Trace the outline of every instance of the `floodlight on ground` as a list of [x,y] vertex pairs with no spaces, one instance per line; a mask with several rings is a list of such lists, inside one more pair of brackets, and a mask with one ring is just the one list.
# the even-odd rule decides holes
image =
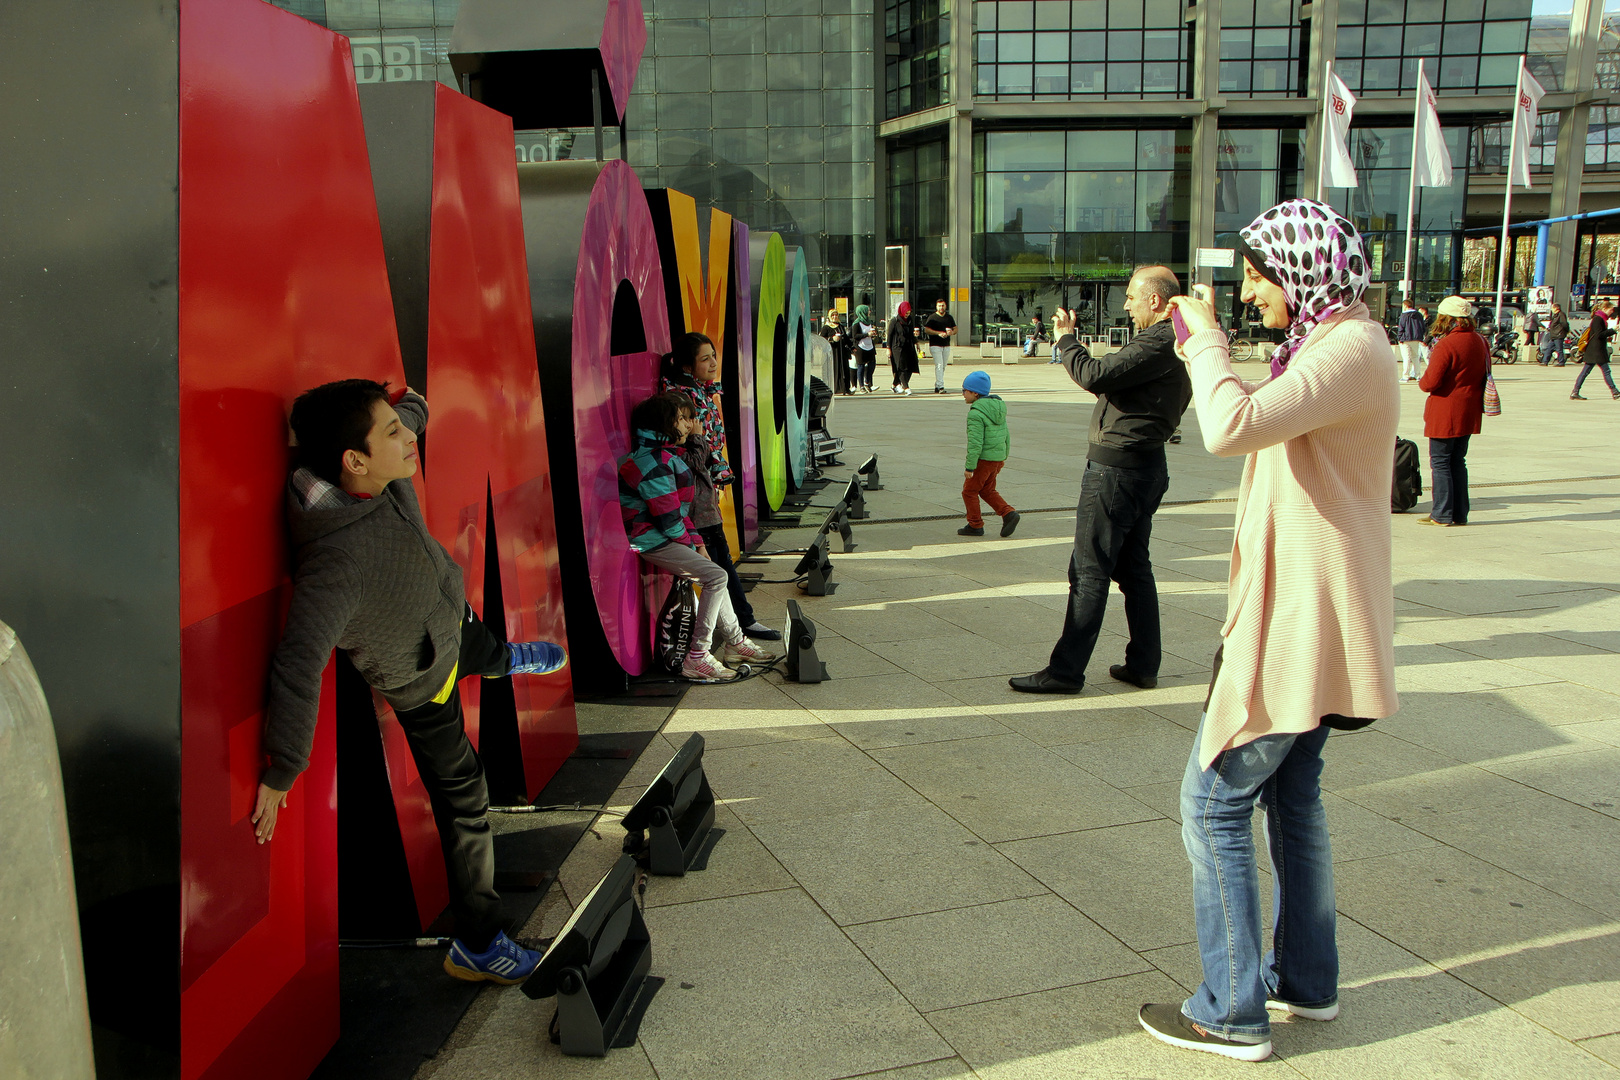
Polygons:
[[864,491],[858,476],[852,476],[847,486],[843,499],[850,520],[864,520],[869,517],[869,513],[866,509],[864,499]]
[[651,966],[650,937],[635,898],[637,868],[634,859],[623,855],[576,909],[523,986],[524,994],[536,1000],[556,995],[557,1009],[553,1022],[554,1036],[565,1055],[604,1057],[630,1014]]
[[866,491],[883,490],[879,475],[877,455],[873,454],[857,468],[857,475],[865,477],[864,486]]
[[843,502],[830,510],[793,572],[795,577],[803,575],[808,576],[806,590],[809,595],[819,596],[832,594],[837,588],[831,577],[832,566],[829,555],[830,546],[829,533],[837,530],[844,539],[846,552],[853,549],[853,541]]
[[657,876],[684,876],[710,833],[715,821],[715,799],[701,763],[706,745],[701,734],[693,733],[664,767],[621,821],[627,833],[623,848]]
[[801,683],[819,683],[830,678],[825,662],[820,661],[815,646],[817,632],[814,624],[804,615],[797,601],[790,599],[786,601],[786,612],[784,636],[787,648],[784,665],[785,676],[790,681]]

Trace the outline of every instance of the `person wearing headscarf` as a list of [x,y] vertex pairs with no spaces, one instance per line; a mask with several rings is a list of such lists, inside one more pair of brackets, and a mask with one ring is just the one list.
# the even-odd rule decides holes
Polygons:
[[913,317],[910,302],[901,302],[894,317],[890,322],[885,333],[893,379],[892,392],[910,397],[909,378],[919,371],[917,350],[921,327],[920,322]]
[[854,365],[853,347],[847,327],[843,325],[840,311],[836,307],[828,309],[819,334],[831,344],[833,354],[832,367],[835,394],[849,396],[853,393],[852,380]]
[[855,308],[852,328],[856,366],[855,387],[863,393],[872,393],[876,361],[875,343],[873,337],[876,325],[872,320],[870,305],[862,304]]
[[1432,512],[1417,519],[1425,525],[1466,526],[1469,508],[1466,457],[1470,436],[1481,432],[1486,380],[1491,365],[1490,350],[1485,338],[1475,330],[1473,306],[1464,297],[1450,296],[1440,302],[1433,332],[1436,339],[1428,366],[1418,386],[1429,394],[1424,410],[1425,434],[1428,440],[1432,482]]
[[[1362,238],[1352,224],[1324,203],[1297,198],[1271,208],[1240,232],[1242,299],[1257,304],[1267,328],[1288,330],[1264,383],[1247,383],[1234,371],[1209,295],[1173,300],[1188,332],[1183,344],[1205,446],[1217,456],[1245,455],[1231,555],[1227,613],[1208,695],[1181,788],[1182,835],[1193,869],[1195,917],[1204,981],[1184,1003],[1143,1005],[1138,1020],[1151,1035],[1173,1045],[1258,1062],[1271,1054],[1269,1009],[1323,1022],[1338,1014],[1338,960],[1330,843],[1319,787],[1329,730],[1357,727],[1395,712],[1390,487],[1399,399],[1396,365],[1386,334],[1362,301],[1369,274]],[[1265,807],[1275,890],[1273,951],[1266,952],[1251,821],[1257,802]]]

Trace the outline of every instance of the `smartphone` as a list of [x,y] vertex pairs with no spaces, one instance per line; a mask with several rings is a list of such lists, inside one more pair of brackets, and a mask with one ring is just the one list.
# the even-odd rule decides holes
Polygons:
[[1172,311],[1172,323],[1178,346],[1183,344],[1192,336],[1181,315],[1179,307],[1174,307]]

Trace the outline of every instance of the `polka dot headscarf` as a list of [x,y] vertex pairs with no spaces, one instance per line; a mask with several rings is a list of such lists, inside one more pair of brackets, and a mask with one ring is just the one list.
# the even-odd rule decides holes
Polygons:
[[1294,199],[1272,207],[1239,233],[1243,242],[1266,263],[1255,268],[1284,289],[1291,319],[1286,339],[1274,353],[1271,362],[1273,376],[1279,376],[1313,329],[1323,320],[1360,302],[1370,282],[1362,239],[1355,227],[1327,204],[1307,199]]

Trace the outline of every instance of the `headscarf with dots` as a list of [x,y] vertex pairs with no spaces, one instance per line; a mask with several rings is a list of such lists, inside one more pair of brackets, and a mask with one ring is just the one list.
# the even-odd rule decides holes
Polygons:
[[1284,290],[1291,319],[1286,339],[1271,356],[1272,376],[1279,376],[1318,323],[1360,302],[1370,282],[1362,238],[1356,228],[1333,208],[1316,200],[1294,199],[1267,210],[1239,233],[1244,244],[1266,262],[1255,267]]

